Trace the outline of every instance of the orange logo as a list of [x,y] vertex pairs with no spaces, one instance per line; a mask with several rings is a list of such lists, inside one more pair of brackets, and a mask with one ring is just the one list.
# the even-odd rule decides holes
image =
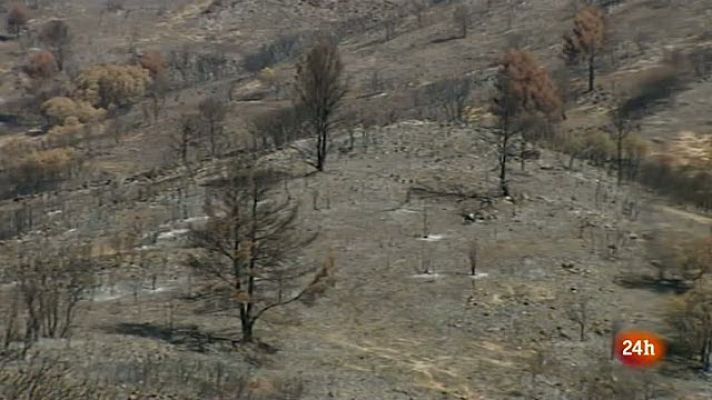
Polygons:
[[666,346],[661,337],[651,332],[631,330],[621,332],[616,336],[615,345],[615,353],[618,359],[624,364],[633,367],[646,367],[655,364],[664,358],[666,351]]

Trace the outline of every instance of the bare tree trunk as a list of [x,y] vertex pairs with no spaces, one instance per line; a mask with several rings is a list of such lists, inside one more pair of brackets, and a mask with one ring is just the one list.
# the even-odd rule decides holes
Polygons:
[[210,155],[214,157],[216,153],[215,127],[214,124],[211,120],[210,124],[209,133],[210,151]]
[[479,254],[479,245],[476,239],[470,245],[468,256],[470,264],[470,273],[472,277],[476,277],[476,271],[478,262]]
[[500,177],[500,186],[503,196],[509,196],[509,190],[506,178],[507,170],[507,160],[508,156],[507,151],[509,143],[510,135],[509,129],[507,120],[506,122],[505,120],[502,135],[502,147],[500,150]]
[[323,172],[325,168],[325,160],[326,156],[327,134],[324,129],[320,127],[317,133],[317,158],[316,167],[318,171]]
[[248,313],[247,305],[243,304],[240,308],[241,332],[242,338],[242,342],[249,343],[253,341],[253,322],[250,317]]
[[577,155],[575,152],[570,155],[570,156],[568,164],[568,169],[571,170],[573,169],[575,160]]
[[595,61],[595,51],[591,49],[591,53],[589,57],[588,70],[589,68],[588,75],[588,91],[591,92],[594,90],[595,68],[594,69]]
[[422,236],[423,238],[427,238],[429,236],[428,221],[428,213],[427,206],[424,200],[423,205],[423,222],[422,220],[423,225]]
[[[255,245],[250,245],[249,251],[250,253],[249,257],[247,289],[248,293],[248,303],[244,306],[245,312],[245,320],[242,327],[243,341],[250,342],[253,340],[253,326],[258,316],[253,317],[253,300],[255,288],[255,280],[258,255],[258,247]],[[252,222],[250,228],[249,237],[250,243],[257,243],[258,229],[258,204],[260,200],[259,191],[255,182],[253,182],[251,205]]]
[[621,185],[623,178],[623,140],[624,136],[623,132],[619,131],[617,137],[616,145],[617,149],[616,148],[617,156],[616,154],[617,160],[617,165],[618,169],[617,174],[617,185]]
[[16,335],[16,328],[18,312],[18,298],[19,294],[17,290],[13,290],[12,295],[12,300],[10,304],[10,310],[8,311],[8,315],[6,315],[6,322],[3,344],[4,349],[8,349],[11,343],[14,339]]
[[321,166],[320,171],[324,171],[324,166],[326,159],[327,153],[328,139],[328,135],[326,130],[325,128],[322,134],[321,147],[322,145],[321,152]]

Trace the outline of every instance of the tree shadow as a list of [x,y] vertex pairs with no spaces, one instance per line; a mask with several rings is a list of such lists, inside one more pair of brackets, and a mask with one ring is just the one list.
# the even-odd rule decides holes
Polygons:
[[462,36],[460,36],[454,35],[456,36],[451,36],[438,38],[431,40],[430,44],[438,44],[448,42],[454,40],[462,39]]
[[184,350],[202,353],[210,351],[243,351],[247,361],[256,364],[260,364],[260,355],[268,355],[275,354],[279,349],[267,343],[257,340],[250,343],[245,343],[240,340],[201,330],[197,325],[188,325],[171,327],[152,323],[140,323],[122,322],[116,324],[105,326],[101,329],[106,333],[127,335],[158,340],[171,344]]
[[191,325],[172,327],[165,326],[149,323],[140,323],[122,322],[117,324],[101,328],[108,333],[134,336],[159,340],[188,350],[202,353],[206,352],[216,345],[228,345],[234,348],[239,344],[239,340],[219,336],[212,333],[202,331],[195,325]]
[[620,286],[629,289],[644,289],[663,294],[670,293],[681,294],[690,289],[689,285],[682,279],[663,279],[647,275],[628,274],[624,275],[621,275],[613,281]]

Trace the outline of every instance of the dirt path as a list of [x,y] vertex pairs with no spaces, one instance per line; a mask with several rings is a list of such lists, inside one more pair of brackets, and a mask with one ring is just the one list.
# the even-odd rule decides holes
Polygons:
[[665,213],[675,215],[691,221],[693,221],[704,225],[708,225],[712,226],[712,218],[699,214],[675,208],[668,206],[664,206],[663,205],[655,207],[659,210]]

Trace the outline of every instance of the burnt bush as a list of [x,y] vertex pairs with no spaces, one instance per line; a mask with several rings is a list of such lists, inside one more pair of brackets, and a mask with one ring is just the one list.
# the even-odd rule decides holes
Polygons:
[[662,157],[651,157],[640,164],[639,180],[643,183],[662,194],[667,195],[679,200],[689,202],[703,209],[712,209],[712,173],[689,166],[679,166]]
[[305,123],[304,112],[298,107],[292,106],[265,112],[256,116],[251,122],[251,130],[256,140],[260,141],[263,147],[268,147],[273,146],[278,149],[283,147],[296,140],[306,137],[308,134],[303,128]]
[[23,67],[24,72],[30,77],[37,80],[46,79],[50,78],[59,71],[58,63],[53,53],[43,50],[30,55],[27,62]]
[[58,148],[40,151],[32,150],[11,162],[8,162],[0,172],[0,199],[6,199],[18,196],[32,194],[56,189],[62,181],[71,177],[80,163],[80,159],[75,151],[65,148]]
[[249,72],[255,73],[263,69],[294,58],[298,56],[304,47],[305,35],[301,34],[289,34],[281,36],[272,42],[264,45],[257,51],[246,56],[242,63],[243,68]]
[[696,78],[704,80],[709,79],[710,75],[712,75],[712,48],[699,48],[694,50],[688,55],[691,68],[693,73]]
[[222,78],[236,72],[238,66],[232,59],[227,56],[225,48],[216,48],[204,50],[196,50],[186,46],[179,49],[172,50],[169,54],[166,61],[169,70],[171,81],[179,82],[184,85],[188,85],[193,83],[204,82]]
[[630,118],[640,118],[650,111],[652,107],[667,99],[674,94],[674,92],[680,88],[683,82],[680,70],[671,66],[660,66],[640,74],[635,80],[630,89],[630,94],[624,102],[619,107],[619,111]]
[[80,302],[84,299],[84,295],[92,286],[94,281],[93,268],[89,258],[90,248],[78,246],[67,248],[66,243],[54,244],[45,242],[28,245],[24,244],[10,250],[12,258],[6,272],[9,279],[15,283],[12,295],[17,302],[9,311],[9,319],[15,321],[20,320],[25,322],[20,324],[24,329],[23,333],[13,327],[12,323],[6,324],[5,339],[5,347],[13,341],[23,340],[26,348],[41,338],[70,338]]
[[443,119],[449,122],[464,121],[465,108],[468,104],[472,90],[472,84],[470,79],[466,78],[453,78],[432,83],[425,87],[423,94],[425,101],[430,104],[438,119]]

